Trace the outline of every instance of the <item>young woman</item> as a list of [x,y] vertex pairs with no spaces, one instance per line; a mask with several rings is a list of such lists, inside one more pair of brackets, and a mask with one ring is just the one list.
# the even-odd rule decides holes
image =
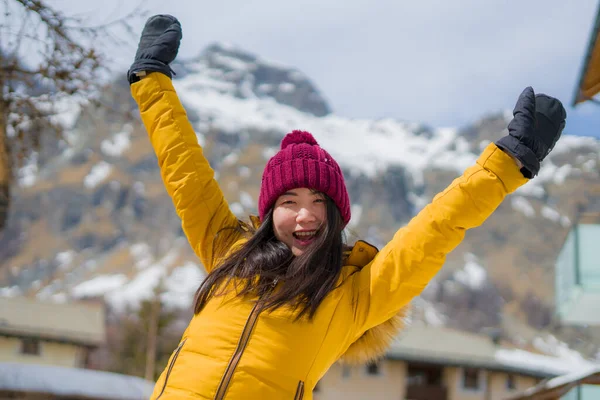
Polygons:
[[562,133],[566,115],[561,103],[550,96],[536,95],[527,87],[517,101],[508,136],[487,147],[477,161],[395,235],[381,251],[361,240],[346,250],[341,233],[350,219],[350,202],[340,167],[308,132],[294,131],[284,137],[280,151],[268,161],[263,174],[258,205],[260,217],[250,225],[239,221],[230,210],[173,87],[169,65],[176,57],[181,37],[180,23],[172,16],[160,15],[150,18],[143,31],[135,60],[127,76],[158,159],[165,187],[172,198],[187,237],[208,273],[195,298],[195,314],[156,385],[152,399],[311,399],[314,386],[333,363],[342,358],[350,362],[365,362],[382,355],[401,324],[399,318],[407,304],[423,290],[444,263],[446,255],[462,241],[466,230],[482,224],[507,195],[536,175],[540,164]]

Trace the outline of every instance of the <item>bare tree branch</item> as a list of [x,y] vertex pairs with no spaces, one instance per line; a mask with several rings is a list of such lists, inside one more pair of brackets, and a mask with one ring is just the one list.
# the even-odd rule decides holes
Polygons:
[[47,139],[64,140],[64,128],[59,121],[56,106],[64,97],[71,97],[79,102],[95,104],[102,85],[100,77],[103,72],[107,72],[106,61],[97,44],[106,39],[116,44],[120,40],[111,34],[114,27],[129,29],[130,18],[143,16],[142,1],[130,12],[105,24],[86,26],[81,18],[70,17],[41,0],[1,0],[4,7],[0,29],[0,232],[4,226],[10,199],[10,188],[14,180],[13,172],[36,153]]

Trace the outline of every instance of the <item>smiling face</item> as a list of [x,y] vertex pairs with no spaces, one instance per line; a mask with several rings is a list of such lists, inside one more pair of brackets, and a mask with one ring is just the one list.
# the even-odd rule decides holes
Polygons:
[[326,223],[327,214],[326,209],[326,198],[322,193],[308,188],[298,188],[287,191],[276,200],[273,211],[273,227],[276,238],[288,246],[295,256],[301,255],[311,243],[313,243]]

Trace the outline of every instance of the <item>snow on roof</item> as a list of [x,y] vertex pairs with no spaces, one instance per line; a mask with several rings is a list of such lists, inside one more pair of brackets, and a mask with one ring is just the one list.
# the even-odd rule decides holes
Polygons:
[[538,371],[553,375],[561,375],[573,372],[578,372],[587,370],[591,368],[600,368],[600,366],[584,359],[583,357],[576,358],[570,357],[556,357],[533,353],[518,349],[500,349],[495,352],[495,357],[498,362],[504,365],[514,366],[534,371]]
[[548,380],[543,386],[547,389],[550,389],[558,387],[568,383],[575,382],[582,380],[587,377],[596,374],[600,374],[600,366],[593,366],[588,368],[577,371]]
[[62,396],[75,396],[93,399],[127,400],[148,399],[153,391],[153,383],[140,378],[107,372],[54,366],[8,363],[0,363],[0,390],[8,391],[23,392],[45,393]]
[[540,395],[544,393],[552,392],[553,394],[557,392],[562,393],[577,385],[577,384],[594,375],[600,375],[600,366],[594,366],[550,379],[539,384],[524,391],[517,396],[513,397],[513,399],[524,399],[534,395]]
[[393,344],[388,352],[388,356],[392,358],[446,364],[469,366],[511,372],[540,377],[554,377],[573,372],[578,372],[582,373],[593,368],[600,368],[600,365],[584,359],[580,354],[572,350],[560,347],[564,344],[557,341],[548,343],[548,350],[553,350],[553,355],[538,354],[519,349],[505,348],[493,343],[492,339],[486,335],[465,332],[446,327],[437,327],[413,325],[405,328]]

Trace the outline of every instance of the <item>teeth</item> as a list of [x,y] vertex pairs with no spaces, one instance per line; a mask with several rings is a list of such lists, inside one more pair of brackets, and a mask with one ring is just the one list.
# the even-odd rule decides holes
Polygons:
[[302,237],[307,237],[314,236],[316,233],[316,231],[313,231],[309,232],[294,232],[295,236]]

